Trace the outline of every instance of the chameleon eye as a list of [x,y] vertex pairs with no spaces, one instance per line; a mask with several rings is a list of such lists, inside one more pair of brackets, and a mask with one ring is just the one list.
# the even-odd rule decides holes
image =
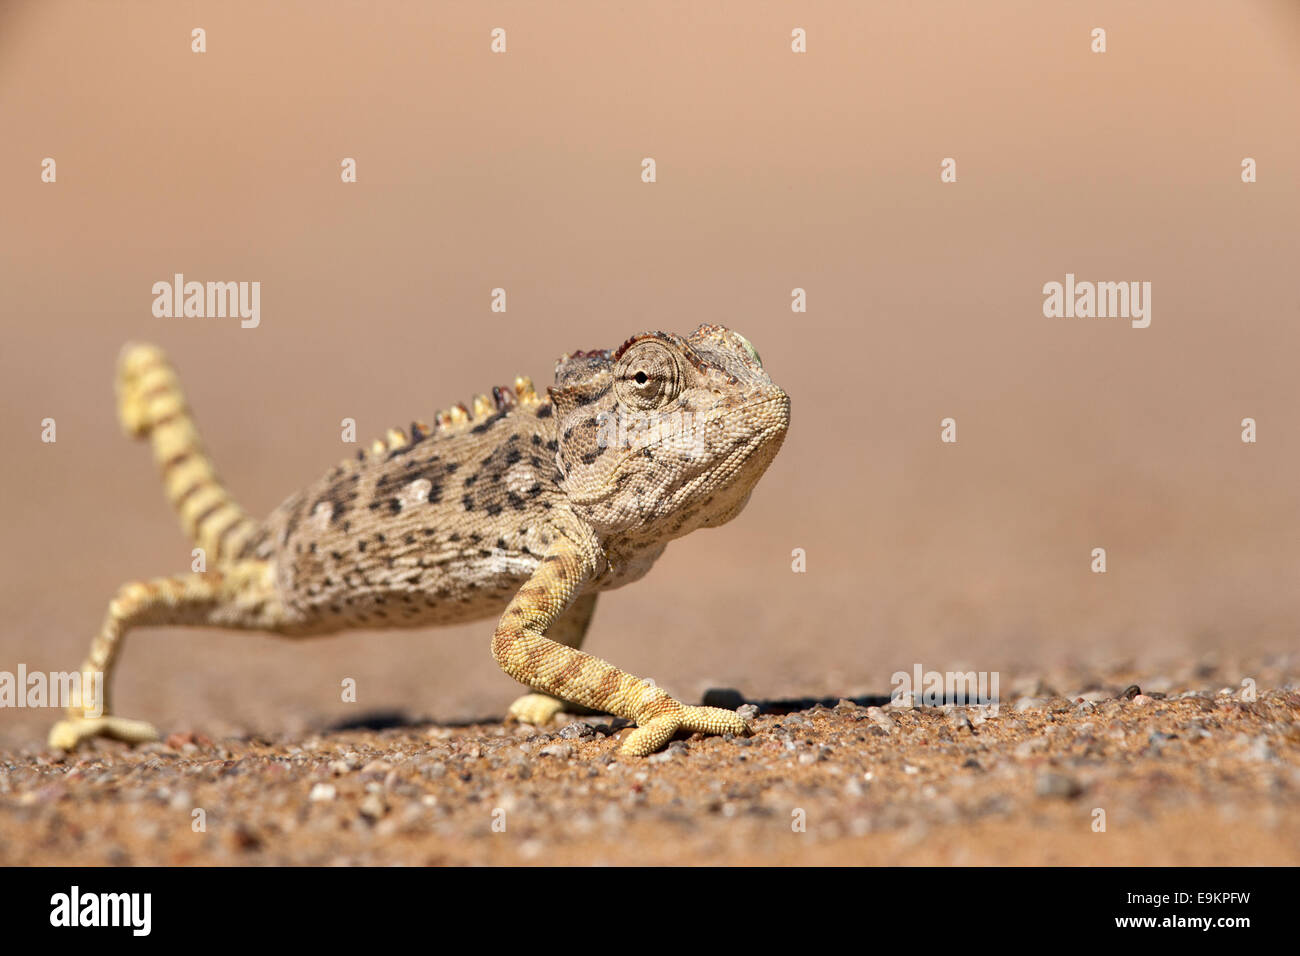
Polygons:
[[680,364],[675,354],[660,341],[646,340],[635,345],[624,354],[616,371],[615,392],[620,402],[629,407],[640,410],[649,410],[663,407],[675,399],[680,392],[682,375]]
[[760,355],[754,347],[744,336],[737,333],[733,333],[739,341],[751,359],[761,368],[762,362]]

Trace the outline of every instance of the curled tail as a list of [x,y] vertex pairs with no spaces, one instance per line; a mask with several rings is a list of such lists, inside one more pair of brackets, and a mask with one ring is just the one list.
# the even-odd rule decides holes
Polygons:
[[117,377],[118,414],[125,432],[134,437],[151,439],[154,457],[161,471],[167,497],[178,514],[184,533],[214,561],[239,555],[257,535],[260,525],[235,503],[219,479],[199,437],[175,372],[161,349],[151,344],[128,344],[120,354]]

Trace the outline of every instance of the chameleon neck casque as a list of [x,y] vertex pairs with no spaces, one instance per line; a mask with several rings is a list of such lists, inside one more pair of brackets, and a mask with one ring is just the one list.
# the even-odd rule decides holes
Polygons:
[[524,378],[437,415],[432,426],[416,422],[405,432],[397,429],[284,501],[263,523],[250,517],[228,496],[203,449],[173,371],[160,349],[142,344],[124,349],[117,376],[120,417],[129,434],[150,438],[166,489],[187,534],[208,555],[210,570],[126,584],[116,596],[81,671],[103,673],[102,700],[90,700],[87,690],[51,732],[50,745],[68,750],[97,734],[132,741],[157,739],[153,726],[108,713],[107,690],[124,634],[136,626],[185,624],[234,627],[304,637],[353,628],[430,626],[496,617],[491,651],[503,670],[532,689],[511,706],[510,716],[536,725],[549,721],[569,702],[629,719],[638,725],[623,744],[624,753],[650,754],[679,732],[747,734],[749,728],[734,711],[683,705],[658,687],[579,650],[599,593],[643,577],[671,539],[735,518],[780,447],[789,424],[790,399],[768,376],[756,351],[742,335],[717,325],[704,325],[686,337],[658,331],[633,336],[616,350],[579,351],[562,357],[545,398]]

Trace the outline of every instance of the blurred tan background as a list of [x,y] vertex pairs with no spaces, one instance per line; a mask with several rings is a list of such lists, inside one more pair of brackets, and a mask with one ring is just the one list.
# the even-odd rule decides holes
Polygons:
[[[1300,194],[1300,5],[1291,2],[897,3],[45,3],[0,4],[0,268],[3,281],[0,670],[75,668],[115,588],[126,579],[185,571],[190,559],[146,450],[119,435],[112,402],[113,361],[127,339],[156,340],[171,352],[214,458],[238,501],[261,514],[345,455],[338,421],[354,416],[362,441],[524,372],[545,383],[560,352],[616,345],[632,332],[722,321],[749,336],[794,402],[786,446],[737,522],[675,543],[645,582],[603,599],[587,648],[688,697],[719,684],[756,696],[889,692],[889,673],[914,665],[1024,673],[1134,666],[1170,676],[1207,657],[1267,683],[1294,675],[1300,593],[1297,248]],[[220,733],[303,729],[385,708],[447,721],[500,715],[517,688],[494,667],[488,622],[450,630],[366,633],[297,644],[240,632],[155,629],[129,639],[117,688],[117,711],[164,727]],[[1153,322],[1142,331],[1121,320],[1043,318],[1041,286],[1070,272],[1082,279],[1151,281]],[[262,282],[261,327],[245,331],[235,319],[154,319],[151,286],[178,271],[193,279]],[[53,713],[1,711],[0,745],[39,746]],[[343,676],[359,680],[359,705],[337,701]],[[1091,548],[1108,548],[1109,573],[1089,572]],[[958,445],[938,442],[943,417],[958,420]],[[341,158],[357,158],[359,183],[340,183]],[[1238,440],[1244,416],[1259,421],[1258,445]],[[508,54],[489,53],[489,31],[508,30]],[[791,28],[808,30],[808,54],[790,53]],[[791,288],[807,289],[808,314],[791,314]],[[508,289],[509,312],[488,311],[495,286]],[[939,162],[954,156],[959,181],[940,184]],[[1108,53],[1090,53],[1090,30],[1107,29]],[[58,184],[39,181],[43,157],[57,159]],[[639,181],[644,156],[657,159],[658,183]],[[1244,156],[1258,160],[1258,183],[1240,182]],[[189,51],[194,26],[207,29],[207,53]],[[57,419],[57,444],[39,441],[44,417]],[[807,574],[790,572],[794,547],[807,549]]]

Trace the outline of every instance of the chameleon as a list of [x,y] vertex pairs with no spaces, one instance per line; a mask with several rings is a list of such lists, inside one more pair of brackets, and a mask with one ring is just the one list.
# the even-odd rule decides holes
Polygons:
[[719,325],[703,324],[687,337],[655,330],[631,336],[619,347],[561,355],[544,397],[526,377],[438,413],[431,426],[418,421],[388,433],[286,500],[261,522],[233,501],[204,449],[174,368],[157,345],[128,344],[119,357],[116,384],[119,420],[128,435],[149,440],[169,498],[185,533],[206,557],[206,570],[127,583],[117,591],[80,671],[87,677],[49,736],[50,747],[68,751],[97,735],[134,743],[159,739],[153,725],[113,714],[108,706],[113,672],[127,632],[145,626],[215,626],[266,632],[292,638],[329,634],[348,628],[421,627],[497,618],[490,651],[503,671],[530,689],[509,707],[507,719],[543,726],[570,705],[627,719],[634,726],[619,749],[636,757],[653,753],[678,734],[748,735],[752,729],[735,710],[682,704],[660,687],[580,650],[599,594],[643,578],[670,541],[697,529],[722,525],[738,515],[783,443],[789,425],[790,399],[770,378],[753,346],[742,335]]

